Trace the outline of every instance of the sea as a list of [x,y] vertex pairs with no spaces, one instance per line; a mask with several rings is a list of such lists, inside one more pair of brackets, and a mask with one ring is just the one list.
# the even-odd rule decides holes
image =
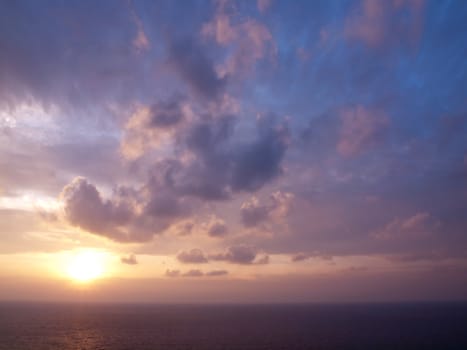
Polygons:
[[467,350],[467,303],[320,304],[202,305],[112,304],[102,304],[0,303],[0,349],[63,350],[106,349],[110,350],[157,349],[315,349],[391,349],[454,349]]

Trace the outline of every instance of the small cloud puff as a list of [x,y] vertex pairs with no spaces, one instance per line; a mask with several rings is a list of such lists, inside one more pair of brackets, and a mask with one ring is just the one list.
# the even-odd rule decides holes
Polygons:
[[180,270],[173,270],[167,269],[165,273],[166,277],[202,277],[204,276],[209,277],[213,277],[224,276],[228,274],[228,270],[212,270],[205,273],[199,269],[195,269],[189,270],[183,273],[180,272]]
[[292,193],[278,191],[271,194],[268,204],[260,204],[258,198],[254,196],[242,204],[240,211],[242,222],[245,227],[253,227],[267,220],[279,220],[285,217],[289,214],[294,197]]
[[258,255],[258,251],[255,247],[247,245],[235,245],[227,248],[224,252],[210,255],[209,258],[213,260],[220,261],[224,261],[235,264],[254,264],[252,263],[261,264],[267,264],[269,261],[269,256],[265,255],[260,257],[256,262],[255,260]]
[[308,253],[300,252],[291,256],[291,261],[294,262],[298,262],[310,259],[311,258],[317,258],[325,260],[332,260],[333,258],[331,255],[319,253],[320,252],[316,252]]
[[181,262],[182,263],[190,264],[194,264],[207,263],[208,261],[202,250],[198,249],[195,248],[188,251],[182,251],[177,254],[177,260]]
[[135,255],[133,254],[129,254],[131,255],[121,257],[120,260],[123,264],[131,265],[135,265],[139,263],[138,262]]
[[218,218],[214,216],[212,216],[210,221],[207,225],[207,232],[209,236],[214,237],[223,237],[228,234],[228,229],[224,220]]

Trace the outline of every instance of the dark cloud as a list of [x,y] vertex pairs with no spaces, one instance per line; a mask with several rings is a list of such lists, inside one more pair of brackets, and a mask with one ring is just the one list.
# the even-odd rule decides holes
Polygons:
[[133,254],[129,254],[131,255],[121,257],[121,259],[120,259],[123,264],[131,265],[135,265],[139,263],[138,262],[135,255]]
[[205,98],[214,99],[218,97],[224,89],[226,84],[226,78],[219,78],[214,68],[213,62],[207,57],[205,52],[193,38],[186,38],[179,40],[175,40],[170,43],[168,48],[169,56],[169,63],[180,76],[196,93]]
[[270,259],[269,255],[264,255],[262,256],[255,261],[255,264],[262,265],[269,264],[270,260]]
[[278,191],[271,194],[269,198],[269,203],[265,204],[260,204],[259,200],[255,197],[253,197],[246,201],[241,205],[240,212],[242,222],[245,227],[253,227],[270,219],[280,219],[288,215],[290,210],[291,204],[294,197],[291,193]]
[[288,145],[288,127],[284,124],[277,125],[269,119],[259,122],[256,126],[257,133],[253,140],[239,142],[234,136],[234,118],[228,115],[193,123],[180,138],[179,143],[180,147],[186,147],[196,156],[196,160],[184,166],[176,161],[171,163],[166,171],[166,183],[179,193],[198,197],[203,199],[216,200],[229,198],[232,192],[244,191],[253,192],[282,173],[281,163]]
[[325,260],[332,260],[333,257],[330,255],[323,254],[318,252],[314,252],[310,253],[299,252],[291,256],[291,261],[294,262],[298,262],[306,260],[312,258],[317,258]]
[[123,238],[123,233],[117,228],[122,225],[125,225],[132,220],[134,214],[131,207],[124,203],[120,204],[103,200],[100,195],[95,186],[89,183],[83,178],[77,178],[63,189],[62,196],[65,202],[65,211],[66,217],[71,224],[91,232],[107,235],[118,240]]
[[288,128],[284,125],[277,127],[265,125],[259,125],[260,130],[259,137],[256,141],[239,149],[233,157],[232,188],[236,190],[254,191],[260,188],[265,183],[271,180],[282,172],[280,164],[286,150],[288,142]]
[[[236,245],[228,248],[225,252],[221,253],[213,254],[209,256],[210,259],[218,261],[225,261],[230,263],[239,264],[253,264],[258,254],[258,252],[256,248],[252,246],[246,245]],[[263,263],[268,261],[263,260],[262,259]]]
[[184,116],[182,108],[182,104],[183,98],[179,96],[175,96],[165,102],[161,101],[154,104],[150,107],[150,112],[149,117],[147,121],[147,127],[165,128],[174,126],[183,120]]
[[220,261],[224,261],[237,264],[269,264],[269,256],[264,254],[260,255],[258,251],[255,247],[247,245],[234,245],[236,246],[231,246],[221,253],[205,255],[203,251],[199,249],[192,249],[188,251],[182,251],[177,254],[177,258],[180,262],[188,264],[197,264],[208,263],[209,260]]
[[227,199],[230,195],[229,179],[231,170],[232,157],[228,142],[233,132],[234,120],[232,116],[222,116],[216,119],[205,120],[192,124],[181,138],[180,142],[182,147],[186,147],[194,153],[197,157],[196,161],[185,167],[179,167],[170,173],[172,182],[179,192],[209,200]]
[[[162,231],[175,221],[187,216],[190,212],[190,205],[187,197],[197,197],[208,200],[229,198],[231,191],[255,191],[282,172],[280,164],[287,146],[288,129],[283,125],[277,126],[268,119],[260,122],[257,126],[258,134],[254,142],[238,145],[231,137],[233,130],[233,116],[224,116],[214,120],[210,119],[192,124],[179,138],[179,146],[187,147],[196,156],[192,162],[184,164],[177,160],[165,159],[155,165],[146,183],[138,189],[128,189],[121,193],[115,192],[112,199],[104,200],[94,186],[82,178],[65,187],[62,196],[65,200],[65,212],[70,223],[90,232],[104,235],[119,241],[149,240],[154,233]],[[225,224],[219,223],[207,229],[210,236],[221,236],[227,233]]]
[[293,262],[297,262],[306,260],[310,258],[310,255],[306,253],[297,253],[291,257],[291,261]]
[[200,270],[196,269],[192,269],[182,274],[183,277],[201,277],[205,274]]
[[144,214],[155,217],[167,217],[171,218],[176,217],[181,217],[187,214],[188,210],[189,209],[185,208],[179,199],[172,195],[159,194],[159,196],[155,195],[145,206],[144,210]]
[[224,221],[220,220],[216,220],[212,222],[211,222],[208,227],[208,235],[212,237],[223,237],[228,234],[228,229]]
[[177,235],[184,236],[190,235],[192,232],[195,225],[193,222],[183,222],[176,226],[176,231]]
[[226,270],[214,270],[206,272],[205,276],[220,276],[227,275],[228,273],[228,271]]
[[262,222],[268,219],[269,213],[269,208],[266,206],[260,206],[257,200],[250,200],[250,201],[243,203],[240,210],[241,218],[242,222],[245,227],[253,227]]
[[202,250],[198,249],[192,249],[188,251],[182,251],[177,254],[177,258],[180,262],[188,264],[192,264],[207,263],[208,261]]
[[[64,204],[65,216],[69,223],[90,232],[101,235],[120,242],[137,242],[150,240],[154,234],[161,232],[182,216],[182,206],[173,198],[164,196],[161,192],[156,191],[152,183],[139,190],[126,187],[115,188],[111,199],[106,200],[102,198],[96,187],[83,178],[77,178],[64,188],[61,194]],[[140,205],[143,210],[138,210]],[[157,198],[158,194],[162,197]]]
[[205,273],[202,271],[198,269],[192,269],[182,273],[178,270],[173,270],[167,269],[165,275],[168,277],[203,277],[201,276],[211,277],[224,276],[228,274],[228,270],[212,270]]

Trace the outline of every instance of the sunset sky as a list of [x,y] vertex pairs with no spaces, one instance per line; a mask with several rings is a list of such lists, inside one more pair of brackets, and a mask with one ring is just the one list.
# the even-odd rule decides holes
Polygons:
[[0,9],[0,300],[202,302],[255,302],[447,300],[467,300],[467,2],[410,0],[300,1],[261,0],[255,1],[1,1]]

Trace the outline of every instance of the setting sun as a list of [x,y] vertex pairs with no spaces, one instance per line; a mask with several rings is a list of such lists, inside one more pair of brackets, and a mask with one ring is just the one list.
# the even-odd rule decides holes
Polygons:
[[89,282],[98,278],[102,276],[104,272],[105,268],[105,257],[103,253],[95,251],[80,251],[73,257],[68,265],[67,269],[67,273],[70,278],[75,281],[84,283]]

